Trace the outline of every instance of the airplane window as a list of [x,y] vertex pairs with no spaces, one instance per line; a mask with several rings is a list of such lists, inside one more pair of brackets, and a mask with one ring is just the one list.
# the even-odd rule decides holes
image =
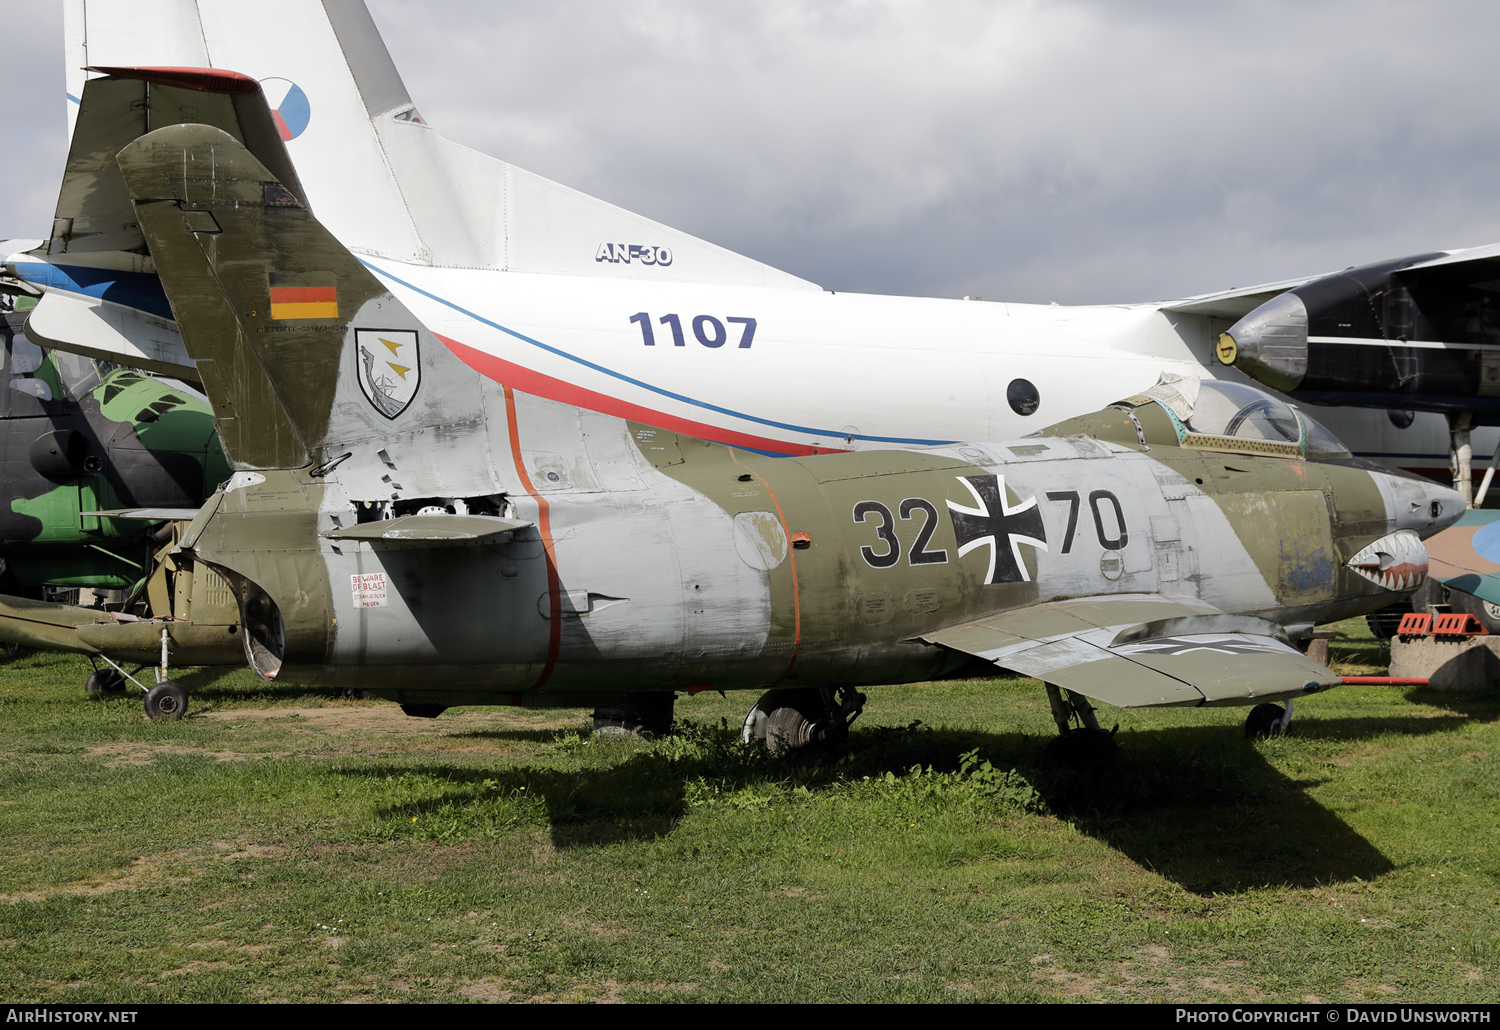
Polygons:
[[43,355],[42,350],[23,335],[18,333],[11,340],[11,373],[16,374],[31,373],[39,369],[42,363]]
[[54,361],[67,394],[72,400],[79,400],[100,381],[100,374],[93,360],[79,355],[53,350]]
[[11,379],[11,387],[21,393],[37,397],[42,400],[49,401],[53,399],[51,389],[45,380],[33,378],[18,378]]
[[1307,429],[1307,443],[1306,452],[1309,457],[1351,457],[1351,452],[1334,434],[1300,409],[1298,413]]
[[1202,381],[1190,417],[1183,421],[1189,432],[1204,435],[1296,444],[1301,442],[1301,425],[1289,405],[1255,388],[1221,381]]
[[1009,404],[1016,413],[1023,416],[1030,416],[1038,409],[1040,402],[1039,392],[1032,382],[1019,378],[1010,382],[1007,388],[1007,399]]

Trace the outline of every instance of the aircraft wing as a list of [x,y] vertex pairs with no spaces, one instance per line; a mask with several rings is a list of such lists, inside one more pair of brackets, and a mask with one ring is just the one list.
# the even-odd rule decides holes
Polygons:
[[1424,542],[1429,556],[1429,576],[1449,587],[1474,595],[1493,604],[1500,604],[1500,510],[1473,509],[1465,512],[1458,522]]
[[1341,677],[1296,651],[1276,624],[1255,617],[1228,615],[1196,600],[1150,595],[1116,595],[1047,603],[1002,613],[921,636],[923,640],[985,659],[1001,668],[1031,676],[1118,707],[1247,705],[1316,692],[1341,683]]
[[1243,288],[1239,288],[1165,302],[1158,305],[1160,310],[1221,317],[1237,320],[1277,295],[1323,276],[1314,275]]

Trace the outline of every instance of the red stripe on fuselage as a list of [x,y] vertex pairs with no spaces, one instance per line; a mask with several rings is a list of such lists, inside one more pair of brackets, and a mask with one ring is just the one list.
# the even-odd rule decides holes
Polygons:
[[844,453],[841,448],[819,447],[751,435],[675,416],[580,387],[507,361],[439,334],[435,334],[460,360],[487,378],[530,394],[574,405],[614,416],[684,433],[693,437],[734,446],[786,455],[811,455],[823,453]]
[[550,506],[535,488],[526,469],[519,444],[518,418],[512,389],[506,385],[504,392],[506,402],[507,422],[514,466],[525,490],[538,506],[538,531],[542,538],[549,597],[549,633],[548,650],[543,669],[531,689],[537,690],[547,683],[555,668],[560,650],[561,620],[561,590],[550,523]]

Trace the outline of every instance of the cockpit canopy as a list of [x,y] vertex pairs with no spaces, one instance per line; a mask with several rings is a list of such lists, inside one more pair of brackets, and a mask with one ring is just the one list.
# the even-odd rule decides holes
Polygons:
[[1164,374],[1153,388],[1119,403],[1137,408],[1152,403],[1166,412],[1177,434],[1176,444],[1197,449],[1294,457],[1325,458],[1350,457],[1350,452],[1331,432],[1302,411],[1259,389],[1242,384]]

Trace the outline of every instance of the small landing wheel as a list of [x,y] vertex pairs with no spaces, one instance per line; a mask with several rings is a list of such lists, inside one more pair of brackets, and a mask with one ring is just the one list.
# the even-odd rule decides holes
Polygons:
[[164,680],[153,687],[145,694],[144,707],[147,718],[154,721],[181,720],[187,709],[187,693],[182,687],[170,680]]
[[1286,729],[1286,711],[1282,706],[1270,703],[1264,703],[1254,707],[1247,717],[1245,725],[1245,736],[1250,739],[1267,738],[1281,735]]
[[124,676],[117,670],[109,668],[94,671],[85,681],[85,691],[87,696],[93,699],[101,699],[108,695],[124,692],[126,683]]

